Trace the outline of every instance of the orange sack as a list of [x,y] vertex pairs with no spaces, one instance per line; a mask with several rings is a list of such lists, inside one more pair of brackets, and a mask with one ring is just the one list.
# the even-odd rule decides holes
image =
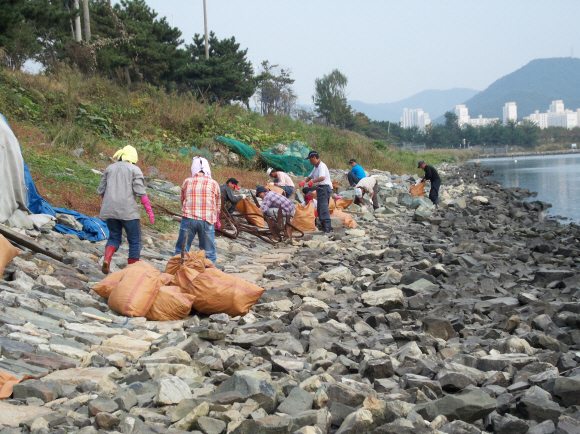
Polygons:
[[209,315],[219,313],[226,313],[232,317],[246,315],[254,304],[258,301],[265,289],[239,278],[227,274],[217,269],[206,269],[204,272],[199,274],[192,283],[190,294],[195,296],[193,303],[193,308],[198,311]]
[[148,320],[155,321],[167,321],[184,319],[191,311],[193,301],[195,297],[189,294],[184,294],[178,286],[164,286],[159,289],[159,291],[151,307],[145,316]]
[[292,221],[292,225],[303,231],[316,231],[315,223],[314,204],[312,201],[305,206],[298,203],[296,205],[296,210]]
[[265,187],[266,190],[275,192],[282,195],[282,196],[286,196],[286,195],[285,191],[281,188],[278,187],[271,184],[267,184]]
[[152,265],[144,261],[139,261],[133,264],[128,265],[124,268],[113,273],[109,274],[100,282],[91,288],[95,292],[102,297],[109,298],[112,291],[119,283],[126,272],[131,269],[138,268],[153,270],[156,270]]
[[354,199],[337,199],[336,202],[336,209],[340,210],[344,210],[348,208],[354,201]]
[[151,307],[159,289],[165,280],[163,274],[152,267],[149,269],[145,267],[127,267],[127,270],[117,285],[112,291],[109,297],[108,304],[109,308],[120,314],[130,317],[143,317]]
[[335,217],[340,218],[344,226],[346,226],[352,229],[356,228],[357,224],[355,220],[349,215],[337,209],[334,209],[330,214],[331,217]]
[[30,379],[36,379],[35,377],[25,376],[20,380],[16,377],[9,373],[4,371],[0,371],[0,400],[8,398],[12,395],[13,391],[13,386],[23,381]]
[[[210,260],[206,258],[205,254],[205,250],[201,250],[197,251],[193,251],[183,254],[184,261],[185,261],[183,265],[188,268],[194,269],[201,273],[205,268],[215,268],[214,264]],[[165,273],[174,275],[183,267],[181,263],[181,253],[172,257],[168,262],[166,266]]]
[[425,183],[421,183],[417,184],[412,184],[409,191],[412,197],[419,196],[425,197],[424,192]]
[[0,278],[7,264],[15,257],[19,255],[20,251],[11,244],[4,236],[0,235]]
[[246,198],[239,201],[236,205],[236,210],[242,213],[248,213],[259,214],[257,217],[256,215],[244,217],[249,223],[259,227],[266,227],[265,222],[261,211],[253,202]]

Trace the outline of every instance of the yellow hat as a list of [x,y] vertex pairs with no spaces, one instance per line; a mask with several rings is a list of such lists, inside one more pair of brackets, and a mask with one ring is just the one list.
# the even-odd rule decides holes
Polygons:
[[122,161],[129,162],[134,164],[138,162],[138,155],[136,150],[133,146],[129,145],[128,145],[123,148],[124,149],[119,150],[114,154],[113,158],[119,160],[117,159],[122,159]]

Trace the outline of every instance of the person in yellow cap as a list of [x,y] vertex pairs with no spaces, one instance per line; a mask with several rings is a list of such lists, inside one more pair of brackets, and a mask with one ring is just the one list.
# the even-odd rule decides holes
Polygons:
[[107,226],[109,230],[109,238],[106,245],[105,254],[102,266],[102,273],[109,274],[111,258],[122,242],[122,231],[124,228],[129,244],[129,254],[128,263],[131,264],[139,261],[141,248],[141,233],[140,216],[136,200],[138,197],[150,217],[150,223],[154,224],[154,217],[144,184],[144,177],[139,167],[135,165],[138,161],[138,155],[135,148],[129,145],[115,153],[114,157],[117,161],[107,167],[102,175],[100,184],[97,191],[103,200],[99,217],[107,222]]

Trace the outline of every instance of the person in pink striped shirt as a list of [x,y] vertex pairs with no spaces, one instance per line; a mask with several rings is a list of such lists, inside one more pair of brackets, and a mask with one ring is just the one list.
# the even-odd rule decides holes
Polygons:
[[221,203],[220,185],[212,179],[209,164],[205,158],[195,157],[191,168],[192,176],[184,181],[181,191],[182,219],[174,255],[182,253],[184,240],[186,240],[184,252],[188,252],[196,235],[198,236],[200,250],[205,250],[207,259],[210,259],[215,265],[216,259],[215,234],[215,226],[219,219],[219,211]]

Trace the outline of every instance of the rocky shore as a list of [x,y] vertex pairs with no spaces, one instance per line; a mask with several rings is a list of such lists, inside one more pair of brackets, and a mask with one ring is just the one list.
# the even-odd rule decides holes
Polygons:
[[[480,167],[445,165],[438,169],[444,180],[441,208],[435,210],[425,198],[411,198],[406,192],[414,177],[372,172],[379,180],[382,207],[373,213],[358,208],[356,230],[337,226],[331,238],[313,232],[303,241],[274,248],[248,235],[236,240],[218,239],[218,267],[268,289],[249,315],[242,318],[196,315],[182,321],[156,322],[118,317],[90,287],[105,277],[99,272],[105,243],[93,244],[53,232],[43,236],[40,241],[67,256],[67,265],[25,250],[7,266],[0,284],[0,369],[19,378],[35,377],[15,385],[12,397],[0,402],[0,434],[28,432],[36,434],[117,432],[129,434],[196,432],[207,434],[437,433],[580,434],[580,227],[546,219],[547,203],[523,201],[531,195],[523,189],[506,189],[486,179]],[[142,256],[162,271],[173,252],[173,236],[147,232]],[[175,185],[154,181],[148,187],[170,198]],[[115,257],[113,269],[125,265],[126,243]],[[83,312],[110,318],[114,322],[105,323],[82,316]]]

